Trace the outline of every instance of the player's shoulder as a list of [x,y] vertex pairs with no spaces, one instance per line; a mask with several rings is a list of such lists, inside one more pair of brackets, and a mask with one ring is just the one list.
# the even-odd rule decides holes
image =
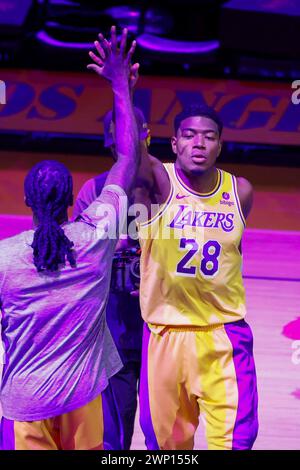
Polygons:
[[24,231],[18,234],[0,240],[0,247],[3,248],[10,247],[10,246],[14,247],[20,245],[18,244],[22,242],[25,243],[26,237],[27,234],[29,237],[32,232],[33,234],[33,230],[27,230],[29,231]]
[[253,187],[252,185],[246,178],[242,177],[238,177],[237,180],[237,191],[243,214],[245,219],[247,218],[251,210],[253,203]]
[[30,231],[25,231],[13,236],[0,240],[0,265],[6,264],[11,262],[11,259],[20,254],[23,250],[29,248],[33,240],[33,230],[28,230]]
[[219,172],[223,175],[223,178],[234,178],[236,181],[236,183],[238,190],[240,187],[241,191],[250,191],[253,189],[252,185],[249,180],[244,177],[240,176],[237,176],[232,173],[220,168],[217,168]]
[[174,164],[169,162],[164,162],[155,157],[151,156],[150,155],[150,159],[152,170],[156,177],[155,180],[163,187],[168,186],[170,182],[170,171]]
[[245,196],[250,195],[253,193],[253,187],[249,180],[248,180],[244,177],[236,177],[237,184],[237,188],[239,195]]

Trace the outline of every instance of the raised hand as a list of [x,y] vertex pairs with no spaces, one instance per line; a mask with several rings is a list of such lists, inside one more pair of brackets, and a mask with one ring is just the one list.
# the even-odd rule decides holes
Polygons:
[[133,80],[136,84],[137,78],[137,64],[131,65],[131,59],[136,46],[136,41],[133,41],[128,52],[126,52],[127,44],[127,28],[123,29],[119,48],[116,33],[116,27],[112,25],[111,32],[111,37],[109,42],[104,38],[102,34],[99,34],[99,41],[94,42],[98,55],[91,51],[90,50],[89,55],[94,62],[86,67],[95,71],[99,75],[111,82],[115,82],[125,78],[128,80],[131,75],[130,81]]

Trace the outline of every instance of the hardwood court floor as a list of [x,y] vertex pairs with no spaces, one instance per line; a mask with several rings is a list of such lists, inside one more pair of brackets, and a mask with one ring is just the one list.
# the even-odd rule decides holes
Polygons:
[[[259,433],[254,449],[300,449],[300,232],[270,231],[246,229],[243,245],[244,261],[244,272],[248,309],[247,320],[253,330],[259,394],[259,414],[260,426]],[[27,216],[0,216],[0,239],[26,229],[30,225]],[[145,449],[143,435],[140,429],[137,415],[132,449]],[[196,434],[195,449],[206,449],[205,441],[201,424]],[[292,349],[294,344],[299,349]]]
[[[284,232],[253,230],[248,229],[245,233],[243,246],[244,260],[244,271],[248,310],[247,319],[253,331],[255,356],[258,380],[260,429],[254,448],[259,449],[300,449],[300,321],[295,321],[300,315],[300,232]],[[133,449],[145,449],[143,436],[137,418],[132,446]],[[201,423],[195,439],[195,449],[206,449]],[[298,357],[292,346],[298,340]],[[283,334],[283,328],[285,333],[288,337]]]

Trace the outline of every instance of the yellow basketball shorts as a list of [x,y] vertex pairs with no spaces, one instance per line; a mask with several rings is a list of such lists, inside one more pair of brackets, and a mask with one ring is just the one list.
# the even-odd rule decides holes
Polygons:
[[258,433],[256,370],[253,357],[253,339],[250,327],[243,319],[235,322],[214,327],[177,328],[167,327],[159,334],[152,332],[146,324],[144,328],[142,364],[140,384],[140,416],[141,426],[146,438],[147,449],[184,450],[194,449],[194,436],[200,416],[204,422],[208,449],[251,449]]
[[103,449],[103,424],[102,405],[101,394],[98,397],[84,406],[62,415],[47,419],[38,421],[27,422],[13,421],[3,418],[1,422],[1,446],[2,450],[99,450]]

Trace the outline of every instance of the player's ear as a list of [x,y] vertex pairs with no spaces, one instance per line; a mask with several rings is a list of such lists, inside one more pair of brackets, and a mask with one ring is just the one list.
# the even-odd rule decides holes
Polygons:
[[149,147],[151,142],[151,134],[150,129],[147,129],[147,136],[146,141],[147,147]]
[[174,154],[177,154],[177,139],[174,135],[172,138],[171,136],[171,143],[172,149]]

